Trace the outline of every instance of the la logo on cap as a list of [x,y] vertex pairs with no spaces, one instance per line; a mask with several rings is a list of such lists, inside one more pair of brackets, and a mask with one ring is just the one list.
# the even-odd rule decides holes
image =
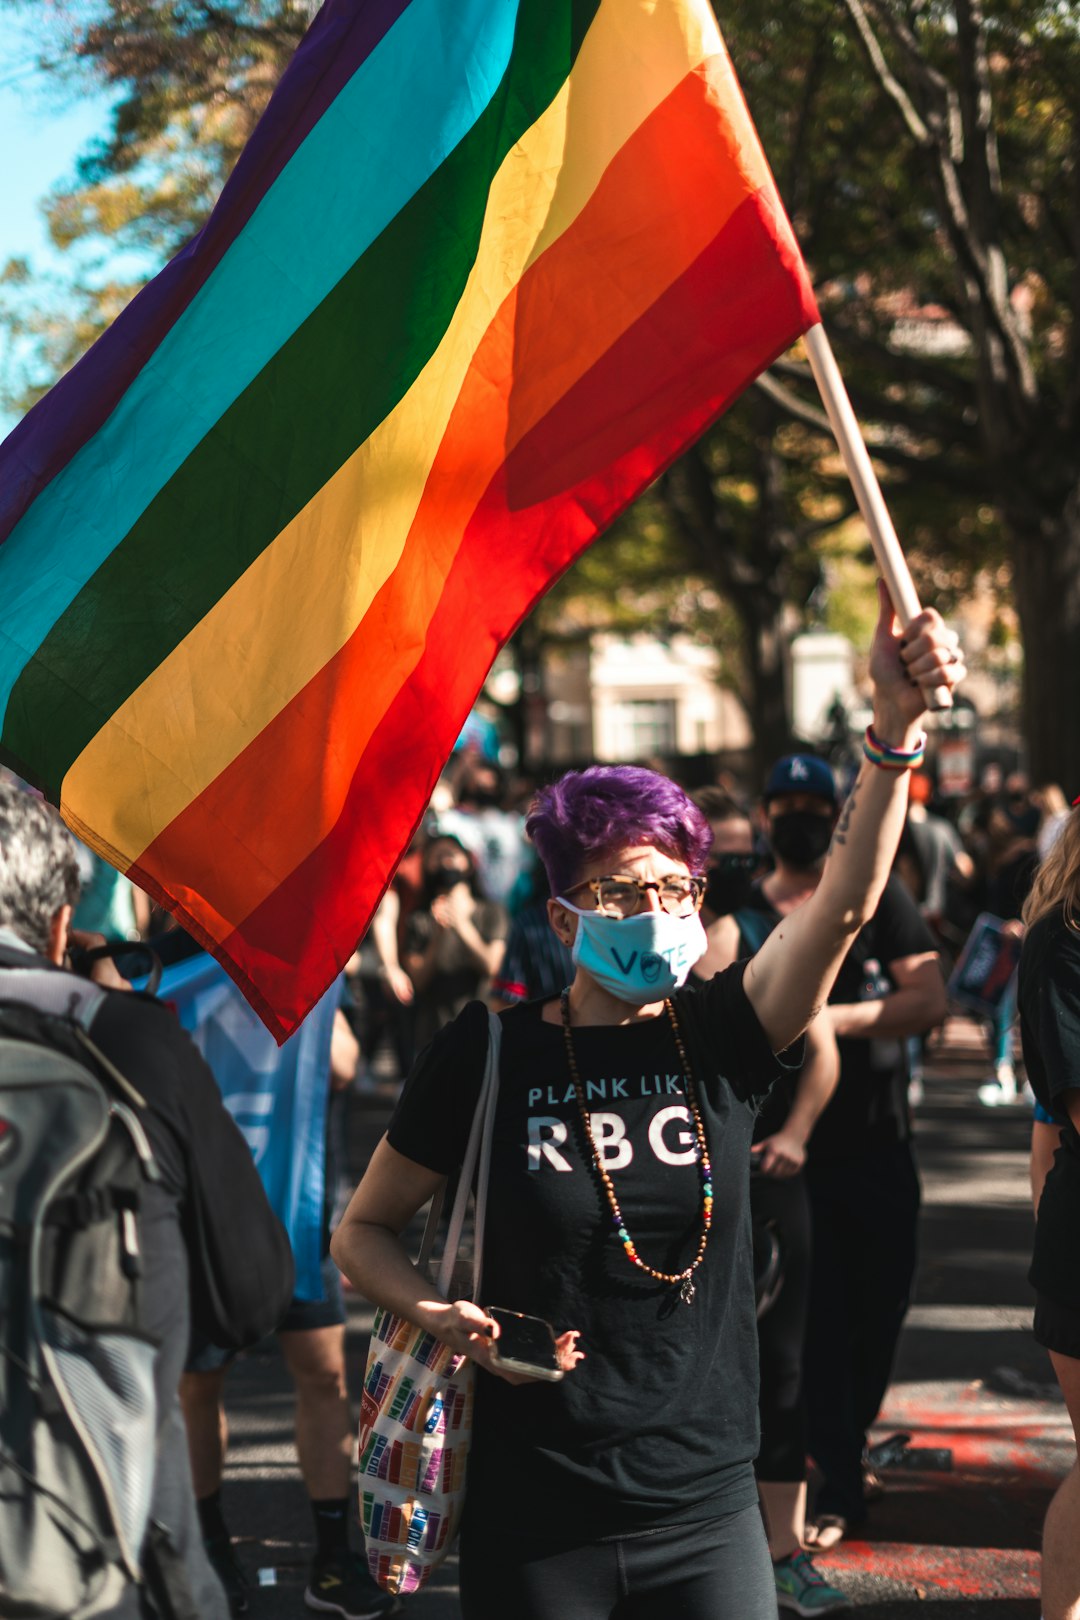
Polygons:
[[810,772],[802,759],[797,757],[791,760],[789,768],[789,775],[792,780],[799,780],[803,781],[808,780]]

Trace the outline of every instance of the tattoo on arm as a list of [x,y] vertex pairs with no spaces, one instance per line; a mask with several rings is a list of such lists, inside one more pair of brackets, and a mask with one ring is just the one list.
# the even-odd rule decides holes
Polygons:
[[842,846],[847,843],[847,837],[858,791],[859,785],[857,780],[849,794],[834,832],[832,844]]

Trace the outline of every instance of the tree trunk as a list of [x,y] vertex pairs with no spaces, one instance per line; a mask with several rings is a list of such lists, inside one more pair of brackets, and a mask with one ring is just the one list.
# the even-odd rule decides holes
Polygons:
[[752,745],[756,788],[760,787],[775,760],[790,751],[792,741],[787,697],[786,638],[783,626],[784,607],[781,600],[758,593],[740,593],[733,603],[743,626],[745,670],[747,679],[746,708],[752,724]]
[[1014,531],[1013,544],[1015,591],[1025,653],[1023,692],[1023,730],[1027,741],[1033,782],[1059,782],[1070,798],[1080,791],[1080,491],[1074,489],[1056,522],[1048,518],[1038,531]]

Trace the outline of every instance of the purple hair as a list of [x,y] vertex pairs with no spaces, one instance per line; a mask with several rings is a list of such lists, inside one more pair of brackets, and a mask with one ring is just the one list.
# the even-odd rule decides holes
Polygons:
[[693,874],[702,872],[713,841],[709,822],[684,791],[670,779],[648,769],[630,766],[593,766],[581,772],[569,771],[553,784],[538,791],[525,824],[546,871],[552,895],[561,895],[578,879],[585,865],[634,845],[650,845],[685,863]]

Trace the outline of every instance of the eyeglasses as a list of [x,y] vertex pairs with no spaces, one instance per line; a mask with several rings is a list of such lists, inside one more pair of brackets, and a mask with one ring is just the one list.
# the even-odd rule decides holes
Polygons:
[[658,881],[638,879],[627,875],[610,875],[584,880],[565,890],[568,897],[578,890],[588,888],[596,896],[596,909],[606,915],[623,919],[633,916],[645,907],[647,891],[655,889],[661,908],[667,913],[682,917],[690,917],[701,908],[706,884],[702,878],[674,874]]

